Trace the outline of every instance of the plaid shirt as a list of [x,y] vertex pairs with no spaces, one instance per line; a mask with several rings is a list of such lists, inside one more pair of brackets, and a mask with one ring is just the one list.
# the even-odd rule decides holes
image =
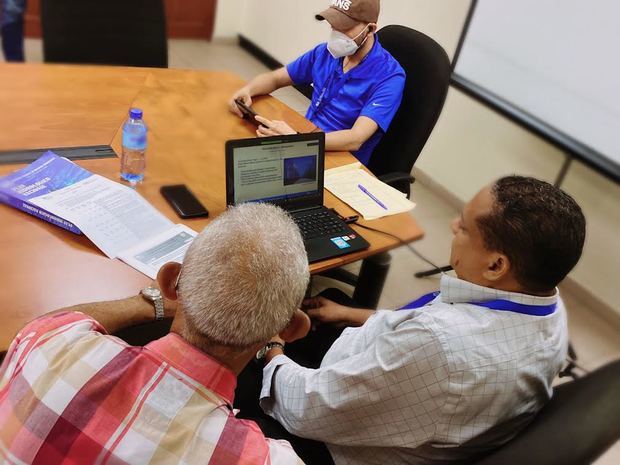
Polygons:
[[144,347],[131,346],[107,334],[99,323],[80,313],[59,313],[30,322],[12,343],[0,371],[0,463],[11,464],[220,464],[303,464],[287,442],[266,439],[255,423],[235,418],[232,407],[236,378],[232,372],[173,333]]

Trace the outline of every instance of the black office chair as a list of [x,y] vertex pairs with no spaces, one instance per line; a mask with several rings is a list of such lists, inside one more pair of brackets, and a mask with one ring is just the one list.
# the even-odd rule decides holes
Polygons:
[[401,65],[407,76],[402,102],[388,130],[372,154],[368,168],[380,179],[405,193],[410,194],[410,184],[414,181],[410,174],[417,159],[425,145],[441,113],[447,94],[450,82],[451,70],[450,60],[446,52],[436,41],[422,33],[404,26],[390,25],[379,30],[377,34],[380,42],[385,49],[390,52]]
[[[388,130],[372,154],[368,167],[378,178],[409,196],[411,185],[414,181],[410,171],[425,145],[441,113],[448,91],[451,73],[450,59],[444,49],[435,40],[420,32],[401,25],[390,25],[379,30],[377,35],[381,44],[400,63],[406,74],[406,80],[402,102]],[[323,275],[356,287],[352,298],[360,305],[376,309],[389,269],[391,259],[387,253],[364,260],[359,276],[344,270],[334,270]]]
[[477,462],[476,465],[521,465],[525,464],[548,465],[582,465],[592,463],[620,438],[620,360],[617,360],[580,379],[561,385],[555,389],[552,399],[523,431],[497,451]]
[[46,62],[93,64],[166,68],[168,64],[168,56],[164,0],[41,0],[41,16],[44,58]]

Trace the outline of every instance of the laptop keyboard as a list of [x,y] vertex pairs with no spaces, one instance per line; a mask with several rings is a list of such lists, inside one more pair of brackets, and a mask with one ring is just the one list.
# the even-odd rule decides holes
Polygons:
[[295,221],[299,227],[304,240],[327,236],[331,234],[337,235],[339,233],[349,232],[349,229],[344,222],[326,210],[321,210],[319,211],[310,213],[306,215],[295,217]]

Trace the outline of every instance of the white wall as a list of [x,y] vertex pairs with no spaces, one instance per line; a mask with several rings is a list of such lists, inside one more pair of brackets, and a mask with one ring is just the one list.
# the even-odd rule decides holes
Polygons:
[[243,15],[247,8],[247,4],[252,0],[218,0],[216,6],[216,14],[214,31],[213,35],[214,39],[229,39],[236,38],[240,31]]
[[[324,10],[330,3],[326,0],[219,0],[216,20],[215,37],[229,37],[233,35],[236,21],[237,33],[241,33],[283,63],[288,63],[318,43],[326,40],[329,34],[329,26],[314,19],[314,15]],[[383,0],[379,25],[396,24],[405,24],[420,30],[434,37],[451,55],[456,48],[464,19],[469,7],[469,0],[445,0],[441,1],[423,0]]]
[[[462,201],[467,201],[484,185],[503,175],[515,173],[535,176],[552,182],[559,172],[564,156],[560,151],[500,116],[456,90],[451,89],[442,115],[416,166],[434,181]],[[620,264],[620,188],[579,163],[574,163],[563,187],[581,204],[588,220],[588,239],[582,260],[570,277],[620,314],[620,280],[617,275]],[[325,0],[221,0],[219,4],[227,3],[226,8],[218,7],[218,31],[231,32],[235,28],[281,62],[287,63],[328,36],[328,27],[314,20],[313,15],[329,5]],[[380,25],[403,24],[421,31],[436,39],[452,57],[456,48],[469,6],[469,0],[383,0]]]

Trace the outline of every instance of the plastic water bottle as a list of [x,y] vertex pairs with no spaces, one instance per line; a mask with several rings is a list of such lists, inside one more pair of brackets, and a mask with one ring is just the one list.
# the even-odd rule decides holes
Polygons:
[[132,186],[142,182],[144,178],[146,163],[145,159],[147,143],[147,127],[142,118],[143,114],[142,110],[137,108],[132,108],[129,112],[129,117],[123,126],[122,150],[121,165],[121,179],[127,182]]

